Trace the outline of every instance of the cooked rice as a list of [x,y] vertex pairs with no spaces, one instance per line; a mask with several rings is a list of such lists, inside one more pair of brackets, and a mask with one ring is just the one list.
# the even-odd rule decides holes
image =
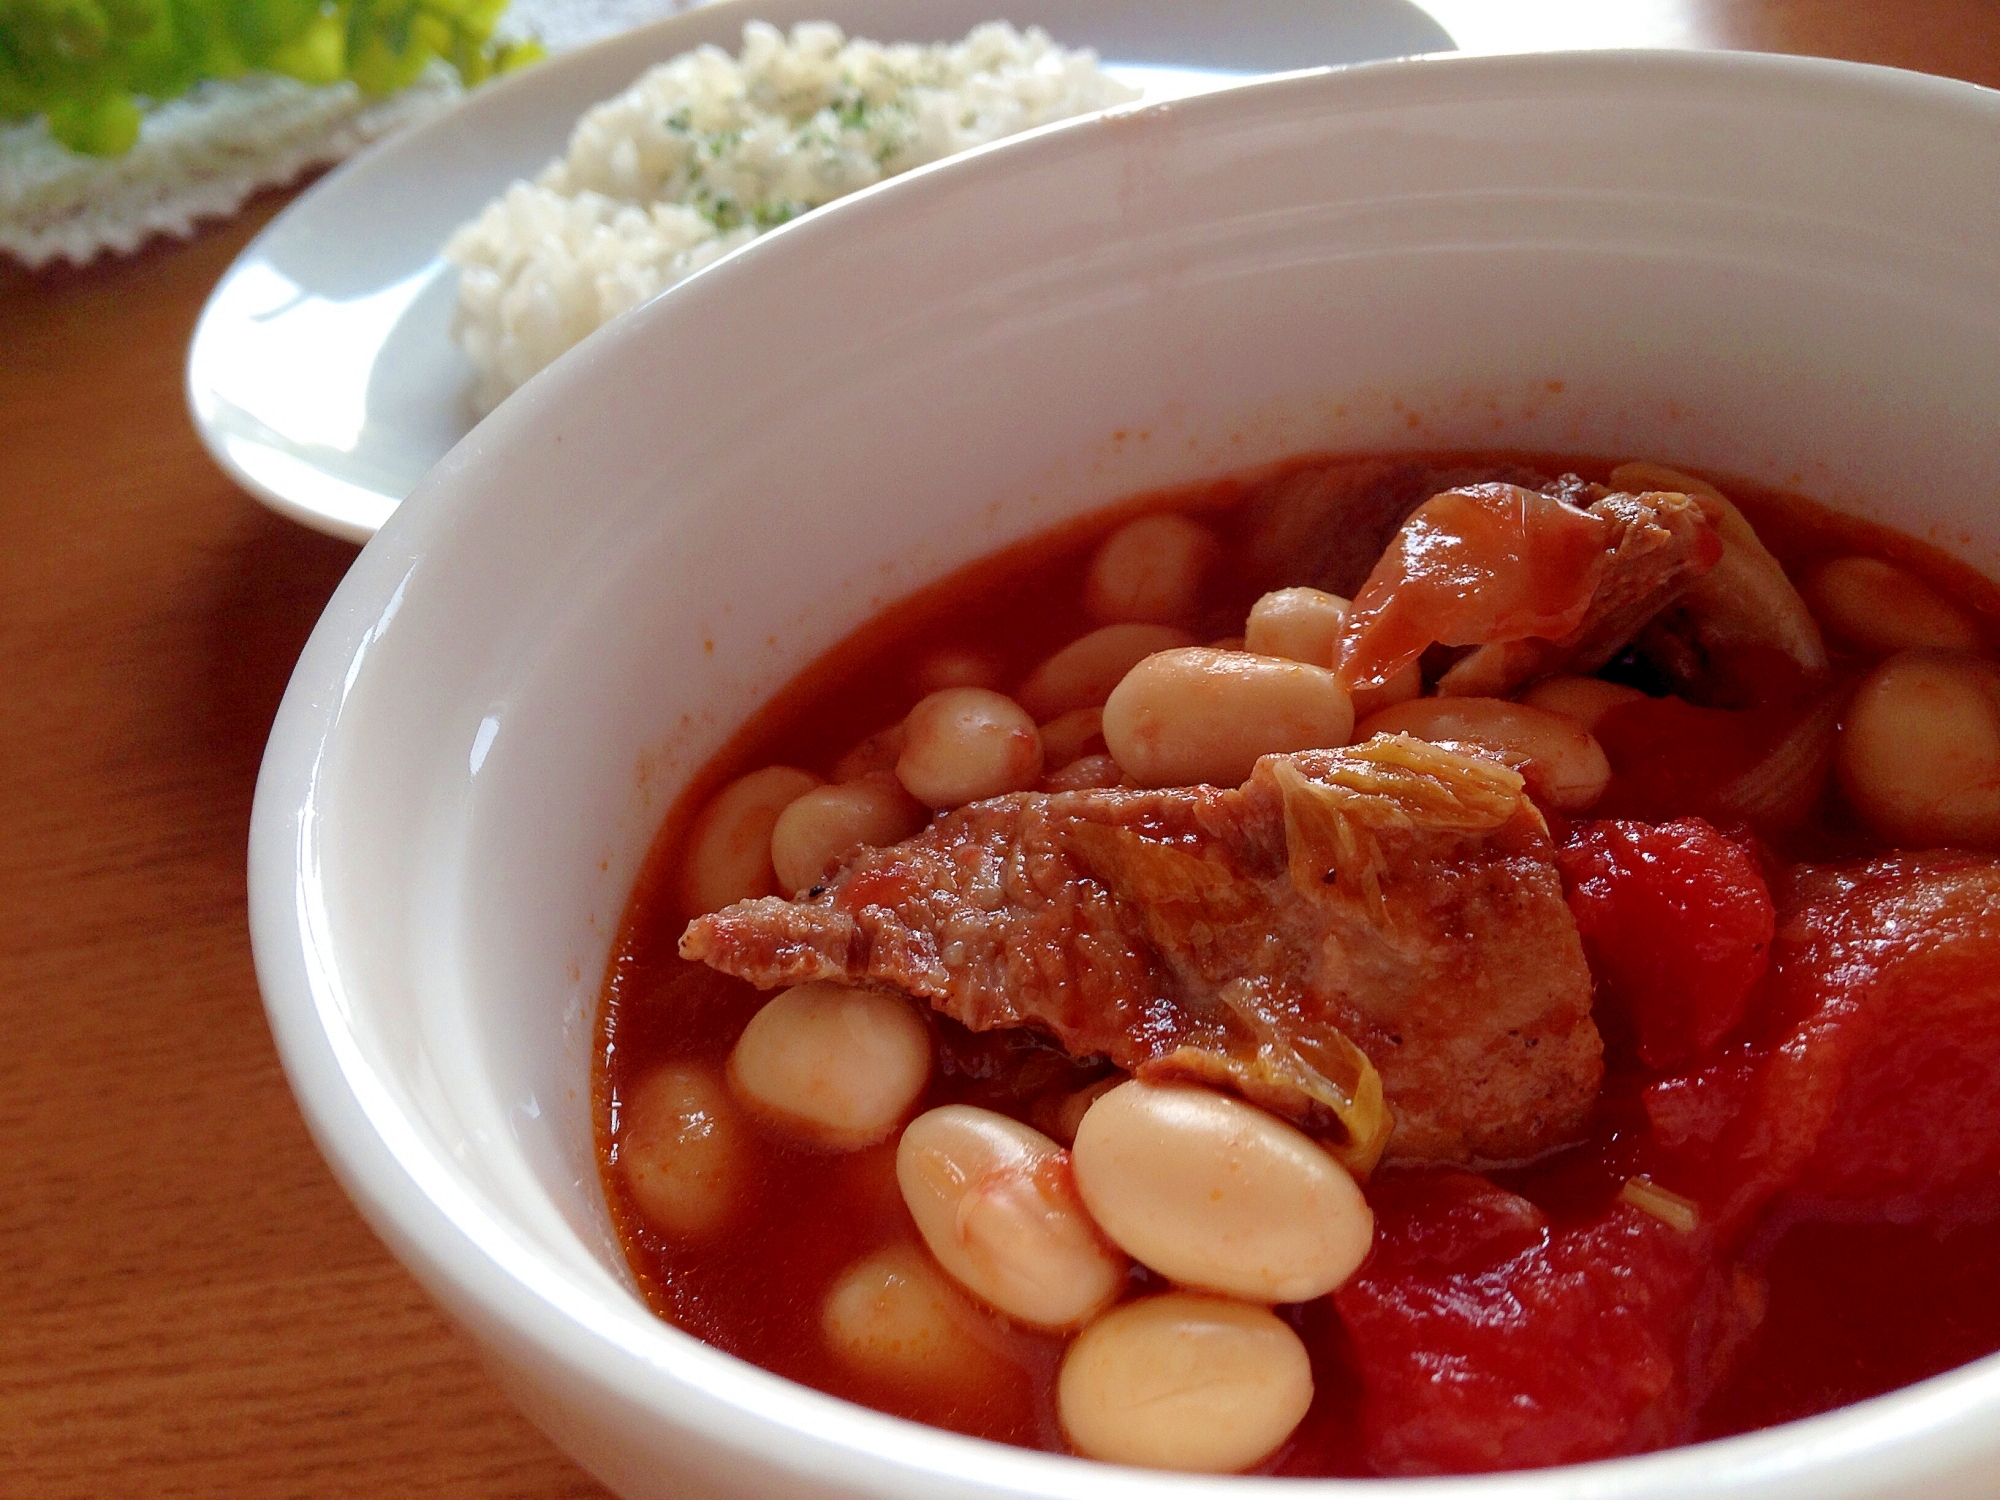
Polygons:
[[872,183],[982,143],[1138,96],[1101,70],[1093,53],[1061,49],[1042,31],[989,22],[950,47],[847,41],[831,22],[801,23],[786,36],[765,22],[746,24],[740,60],[710,45],[654,67],[623,94],[586,112],[572,134],[568,151],[531,182],[517,182],[449,240],[442,253],[461,270],[454,333],[478,371],[475,401],[484,412],[591,331],[769,228]]

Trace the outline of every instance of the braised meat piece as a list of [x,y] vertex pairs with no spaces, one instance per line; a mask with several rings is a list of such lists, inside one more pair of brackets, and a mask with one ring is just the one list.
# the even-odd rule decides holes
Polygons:
[[1710,486],[1698,497],[1721,539],[1722,554],[1715,566],[1686,590],[1673,606],[1648,624],[1636,644],[1673,684],[1678,695],[1715,707],[1753,707],[1771,697],[1773,688],[1787,681],[1797,691],[1824,680],[1831,666],[1818,624],[1779,563],[1738,508]]
[[1321,1133],[1365,1168],[1381,1149],[1380,1120],[1390,1161],[1513,1161],[1533,1156],[1582,1134],[1601,1079],[1601,1043],[1590,1017],[1591,981],[1555,868],[1548,830],[1511,769],[1446,748],[1386,735],[1361,746],[1263,758],[1244,787],[1022,793],[960,808],[901,845],[861,852],[823,886],[796,902],[770,898],[740,903],[689,924],[680,952],[767,988],[825,978],[900,990],[976,1029],[1037,1026],[1075,1056],[1102,1054],[1139,1077],[1190,1077],[1224,1085]]
[[1573,480],[1556,480],[1514,464],[1442,467],[1416,459],[1364,459],[1326,463],[1296,470],[1261,485],[1243,501],[1251,519],[1247,537],[1248,559],[1253,572],[1269,587],[1309,585],[1350,599],[1359,590],[1404,521],[1425,500],[1444,491],[1485,482],[1502,482],[1553,493]]
[[1356,597],[1340,645],[1337,671],[1350,687],[1381,687],[1434,644],[1479,647],[1452,665],[1438,682],[1438,692],[1458,696],[1504,696],[1527,682],[1558,672],[1593,673],[1721,557],[1723,546],[1696,499],[1676,493],[1599,494],[1587,504],[1511,484],[1486,482],[1435,495],[1408,516]]

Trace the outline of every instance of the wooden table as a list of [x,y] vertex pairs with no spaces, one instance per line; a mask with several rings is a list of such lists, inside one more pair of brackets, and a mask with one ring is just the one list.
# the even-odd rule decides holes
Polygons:
[[[243,866],[251,792],[264,738],[294,658],[355,550],[279,519],[236,491],[208,461],[189,427],[180,388],[183,354],[203,298],[240,247],[286,200],[271,194],[235,222],[80,272],[0,271],[0,1057],[0,1489],[8,1496],[598,1496],[604,1493],[508,1408],[464,1344],[360,1222],[312,1148],[280,1073],[255,990],[246,932]],[[2000,6],[1988,0],[1432,0],[1431,9],[1472,48],[1495,50],[1583,42],[1750,47],[1896,63],[2000,86]]]

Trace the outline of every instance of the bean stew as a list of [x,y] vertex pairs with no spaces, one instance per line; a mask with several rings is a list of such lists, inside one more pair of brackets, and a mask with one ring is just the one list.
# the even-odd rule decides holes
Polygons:
[[877,1409],[993,1440],[1160,1469],[1335,1476],[1480,1472],[1578,1462],[1736,1433],[1829,1409],[2000,1351],[2000,766],[2000,615],[1993,586],[1931,548],[1781,494],[1635,461],[1485,453],[1309,459],[1141,500],[977,564],[888,610],[784,690],[697,778],[663,826],[629,905],[606,984],[595,1092],[603,1186],[637,1283],[660,1317],[774,1372]]

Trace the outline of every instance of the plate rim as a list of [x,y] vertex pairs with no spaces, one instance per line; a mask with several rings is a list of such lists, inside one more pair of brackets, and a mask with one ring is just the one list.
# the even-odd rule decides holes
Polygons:
[[[294,233],[358,180],[395,179],[404,168],[421,165],[444,129],[476,126],[484,116],[511,110],[519,94],[539,91],[631,52],[654,60],[633,62],[638,70],[704,44],[708,32],[733,33],[771,7],[770,0],[711,0],[568,50],[530,68],[487,82],[444,112],[362,150],[306,187],[243,246],[206,296],[184,359],[183,393],[192,426],[208,455],[232,482],[269,509],[310,529],[364,545],[407,496],[397,497],[313,465],[295,444],[282,441],[257,443],[215,408],[223,400],[204,372],[224,320],[223,301],[247,269],[263,261],[271,245]],[[1393,15],[1416,31],[1428,30],[1437,45],[1391,57],[1416,57],[1455,52],[1456,40],[1417,0],[1366,0],[1381,19]],[[251,444],[289,466],[311,471],[311,482],[288,488],[267,480],[232,451],[239,444]],[[1006,144],[1071,125],[1102,111],[1092,111],[988,144]],[[816,0],[824,10],[874,11],[884,0]],[[475,432],[481,419],[472,421],[447,449],[432,458],[432,468]],[[869,22],[826,16],[850,35]],[[380,512],[373,524],[357,518],[357,513]],[[306,488],[346,503],[311,497]],[[1085,0],[1078,13],[1097,8],[1093,0]],[[1244,82],[1277,74],[1244,74]]]

